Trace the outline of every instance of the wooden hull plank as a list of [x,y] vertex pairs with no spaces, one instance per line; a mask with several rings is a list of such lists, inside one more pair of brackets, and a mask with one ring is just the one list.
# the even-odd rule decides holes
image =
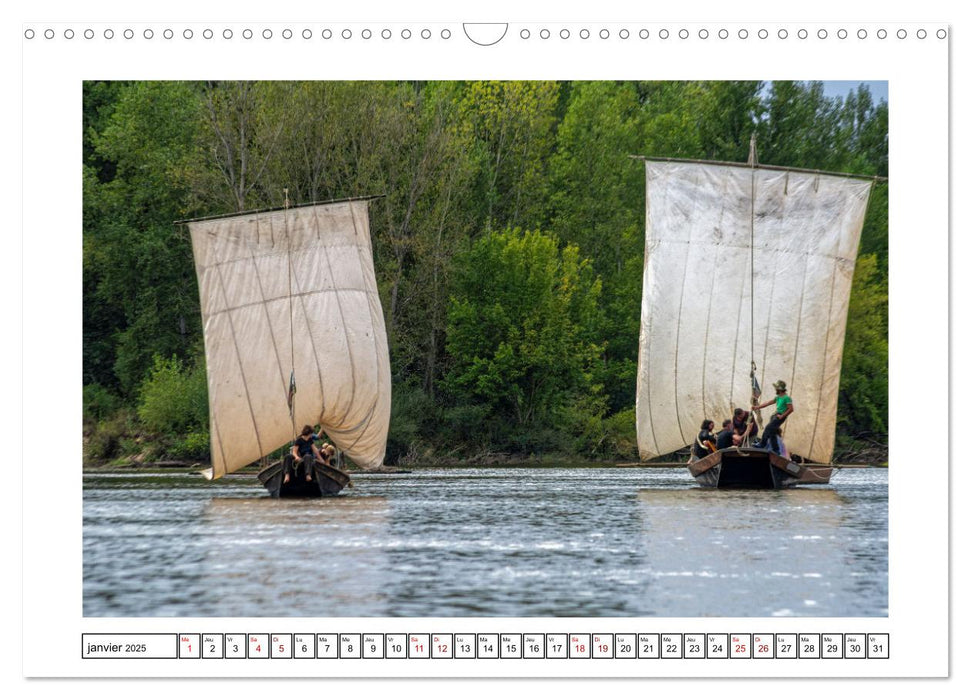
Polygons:
[[757,448],[737,448],[733,447],[716,452],[701,459],[690,461],[688,465],[689,471],[699,484],[707,487],[730,488],[787,488],[801,484],[828,484],[832,474],[832,467],[822,466],[807,467],[789,460],[768,450]]
[[337,494],[350,483],[350,476],[337,468],[317,463],[313,463],[313,479],[309,482],[301,478],[293,478],[287,483],[283,484],[284,466],[289,466],[293,460],[291,456],[287,455],[282,462],[276,462],[260,472],[257,477],[273,498],[315,498]]

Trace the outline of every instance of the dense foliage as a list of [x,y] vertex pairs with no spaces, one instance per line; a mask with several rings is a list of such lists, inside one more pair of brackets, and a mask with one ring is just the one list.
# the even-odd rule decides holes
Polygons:
[[[696,82],[323,82],[263,83],[91,82],[84,85],[84,315],[83,384],[90,458],[110,458],[137,448],[142,455],[206,458],[208,424],[196,280],[187,233],[176,220],[264,207],[370,194],[387,195],[371,205],[375,265],[388,328],[394,385],[389,460],[469,457],[486,452],[569,454],[605,458],[634,457],[633,413],[643,261],[644,170],[629,154],[745,161],[751,132],[757,132],[761,163],[887,175],[887,104],[875,104],[864,85],[843,99],[826,97],[820,83]],[[887,186],[878,184],[871,198],[850,305],[839,408],[840,437],[887,442]]]

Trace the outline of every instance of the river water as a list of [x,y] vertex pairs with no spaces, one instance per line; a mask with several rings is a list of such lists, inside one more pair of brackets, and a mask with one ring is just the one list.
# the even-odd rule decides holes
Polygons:
[[271,500],[251,473],[207,482],[197,475],[121,471],[85,473],[83,496],[83,610],[85,616],[508,617],[886,616],[888,611],[888,475],[885,469],[845,470],[833,476],[832,484],[779,491],[723,491],[698,488],[684,469],[668,469],[532,467],[415,469],[408,474],[354,475],[354,486],[337,497],[304,501]]

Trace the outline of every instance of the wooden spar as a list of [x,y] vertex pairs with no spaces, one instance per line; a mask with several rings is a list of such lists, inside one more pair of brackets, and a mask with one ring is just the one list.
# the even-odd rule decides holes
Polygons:
[[873,175],[866,175],[810,169],[770,165],[761,163],[753,165],[735,162],[709,160],[660,157],[650,157],[638,155],[628,155],[629,158],[637,160],[656,162],[691,163],[695,164],[724,166],[778,171],[844,177],[881,182],[888,182],[888,177]]
[[293,206],[274,207],[261,209],[247,210],[228,214],[207,216],[189,219],[174,221],[173,224],[185,224],[203,221],[232,218],[236,217],[274,212],[313,206],[322,205],[376,200],[386,197],[386,194],[362,196],[310,202]]

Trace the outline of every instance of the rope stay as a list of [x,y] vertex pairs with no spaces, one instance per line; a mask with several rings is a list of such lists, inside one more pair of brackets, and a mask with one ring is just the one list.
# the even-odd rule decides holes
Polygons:
[[289,319],[289,327],[291,358],[291,368],[287,401],[291,422],[294,443],[296,439],[295,408],[295,395],[297,390],[295,378],[295,359],[294,336],[293,307],[293,295],[292,291],[293,273],[291,249],[291,237],[289,231],[289,222],[288,218],[289,203],[288,188],[284,188],[284,226],[287,243],[288,289]]
[[[755,333],[754,311],[755,303],[755,238],[754,234],[756,187],[756,169],[758,165],[756,137],[756,133],[753,129],[750,140],[750,148],[748,161],[751,171],[750,212],[750,355],[751,365],[750,374],[752,393],[750,406],[756,406],[761,396],[761,391],[756,374],[757,369],[754,357],[755,349],[754,337]],[[757,431],[762,430],[762,422],[760,409],[752,410],[750,419],[756,426]],[[747,445],[750,441],[750,434],[748,430],[743,441]]]

